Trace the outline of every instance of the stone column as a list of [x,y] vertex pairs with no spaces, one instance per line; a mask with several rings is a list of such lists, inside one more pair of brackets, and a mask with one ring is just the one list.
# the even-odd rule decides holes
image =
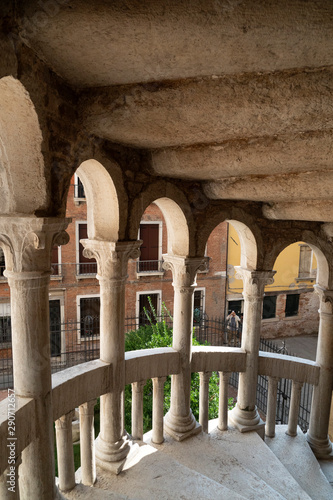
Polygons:
[[169,255],[163,255],[164,261],[163,267],[167,270],[172,270],[174,291],[173,337],[173,348],[180,353],[180,357],[181,369],[180,374],[172,375],[171,388],[171,404],[170,409],[165,418],[165,431],[178,441],[182,440],[201,431],[201,427],[196,421],[190,409],[191,365],[191,355],[193,320],[193,295],[196,284],[196,274],[198,270],[205,270],[208,263],[208,258],[188,258]]
[[316,359],[316,363],[320,366],[319,384],[313,387],[313,394],[312,399],[309,429],[307,433],[307,439],[311,447],[317,458],[333,458],[332,447],[328,434],[330,410],[333,386],[333,373],[332,369],[333,363],[333,290],[327,290],[315,284],[315,292],[319,295],[320,301],[319,313],[320,317]]
[[72,433],[72,423],[75,413],[72,409],[70,412],[56,420],[55,424],[56,430],[57,456],[59,484],[59,489],[64,492],[72,490],[75,486],[75,478],[74,455]]
[[262,315],[264,291],[265,285],[273,283],[273,279],[274,271],[253,271],[238,267],[237,270],[237,276],[243,280],[244,312],[244,316],[241,347],[247,352],[246,363],[246,371],[239,374],[239,382],[237,403],[235,408],[230,412],[229,417],[233,424],[242,432],[256,430],[264,439],[264,424],[258,413],[256,405],[256,398],[258,369],[259,349]]
[[153,412],[152,435],[152,442],[156,444],[162,444],[164,440],[163,432],[164,398],[164,384],[166,380],[166,377],[158,377],[152,379],[153,385]]
[[209,411],[209,383],[212,372],[205,371],[207,372],[199,372],[200,383],[199,396],[199,422],[202,427],[203,432],[208,433]]
[[95,453],[95,443],[94,420],[94,408],[97,400],[92,400],[79,406],[80,422],[80,446],[81,468],[81,472],[82,482],[84,485],[93,486],[96,480]]
[[100,413],[100,433],[96,441],[96,461],[100,466],[117,474],[120,472],[130,448],[129,440],[124,428],[124,408],[125,366],[124,354],[125,344],[124,326],[125,314],[125,284],[127,277],[127,266],[129,258],[138,258],[141,241],[119,242],[113,242],[94,240],[80,240],[84,247],[84,255],[89,258],[93,257],[97,260],[98,272],[97,277],[100,283],[100,360],[112,364],[113,381],[112,388],[109,393],[101,396]]
[[17,400],[31,398],[35,399],[35,414],[33,422],[26,422],[31,429],[31,434],[38,436],[22,453],[22,463],[19,470],[19,483],[21,498],[37,498],[41,500],[49,500],[57,497],[54,472],[54,436],[53,429],[50,350],[49,309],[48,283],[51,272],[51,251],[54,244],[63,244],[68,242],[68,236],[64,230],[68,224],[68,220],[31,217],[0,217],[0,239],[5,252],[6,266],[6,274],[11,292],[12,343],[13,349],[14,388]]
[[132,383],[132,438],[135,440],[143,440],[143,392],[146,381],[140,381]]

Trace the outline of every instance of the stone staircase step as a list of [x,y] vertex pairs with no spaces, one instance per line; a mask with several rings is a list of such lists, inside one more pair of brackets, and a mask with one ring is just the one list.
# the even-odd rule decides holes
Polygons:
[[293,437],[286,435],[287,425],[278,425],[276,428],[276,434],[275,438],[266,438],[266,444],[273,452],[294,478],[313,500],[326,500],[333,499],[333,491],[331,486],[321,469],[320,465],[307,442],[306,437],[299,427],[297,436]]
[[[243,496],[221,484],[181,464],[173,458],[144,443],[139,443],[139,450],[125,465],[120,475],[115,475],[97,467],[97,474],[98,480],[93,488],[80,486],[79,496],[77,496],[76,489],[64,495],[67,500],[95,498],[104,499],[157,500],[191,500],[195,499],[206,500],[245,500]],[[95,495],[87,496],[99,492]],[[78,470],[78,478],[80,473]]]
[[[256,432],[252,432],[240,434],[236,429],[230,426],[227,432],[222,432],[217,429],[218,419],[209,422],[209,431],[211,436],[216,436],[217,440],[223,439],[224,447],[230,443],[230,451],[238,460],[242,461],[247,468],[259,476],[274,489],[284,496],[287,500],[305,499],[309,500],[309,496],[291,475],[281,462],[260,437]],[[252,451],[256,449],[256,454]]]
[[319,462],[321,469],[325,476],[327,480],[330,484],[333,489],[333,460],[331,459],[329,460],[319,460]]
[[[163,445],[153,445],[160,451],[167,454],[186,466],[215,480],[248,499],[271,499],[310,500],[309,496],[302,489],[255,432],[241,434],[231,427],[226,433],[210,428],[211,434],[202,434],[179,443],[168,437]],[[144,436],[145,442],[150,442],[150,432]],[[214,426],[213,420],[210,426]]]

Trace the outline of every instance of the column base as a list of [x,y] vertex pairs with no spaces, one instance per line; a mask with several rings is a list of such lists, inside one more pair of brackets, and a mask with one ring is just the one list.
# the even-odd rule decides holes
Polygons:
[[170,413],[170,410],[166,415],[164,419],[164,431],[177,441],[182,441],[190,437],[198,434],[202,432],[202,427],[195,419],[191,411],[188,417],[178,417]]
[[326,439],[319,439],[313,438],[307,431],[306,437],[309,444],[311,448],[317,459],[332,460],[333,460],[333,453],[332,444],[328,436],[327,437]]
[[122,439],[115,443],[111,443],[107,442],[99,435],[96,440],[96,464],[102,468],[118,475],[121,471],[131,448],[131,442],[126,434]]
[[265,438],[265,423],[260,417],[258,413],[257,408],[249,411],[240,409],[237,405],[234,409],[228,412],[228,418],[229,422],[235,426],[241,433],[253,431],[257,432],[260,437],[264,440]]

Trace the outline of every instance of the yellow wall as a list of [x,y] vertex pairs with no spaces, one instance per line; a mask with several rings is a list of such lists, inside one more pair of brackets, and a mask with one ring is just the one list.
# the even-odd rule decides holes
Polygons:
[[[289,246],[281,252],[275,262],[273,269],[277,271],[274,277],[274,283],[265,288],[266,291],[278,291],[312,287],[315,280],[304,280],[297,282],[299,266],[300,245],[304,242],[298,242]],[[234,278],[235,272],[234,267],[240,265],[241,250],[240,243],[236,230],[229,223],[228,246],[228,257],[227,261],[228,267],[228,294],[233,295],[242,292],[243,286],[242,280]],[[313,254],[312,269],[317,269],[317,264],[315,256]]]

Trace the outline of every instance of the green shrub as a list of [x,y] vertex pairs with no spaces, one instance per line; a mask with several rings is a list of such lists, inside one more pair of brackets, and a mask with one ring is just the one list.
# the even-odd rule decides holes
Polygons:
[[[149,300],[153,318],[145,311],[150,323],[145,326],[141,326],[138,330],[127,332],[125,339],[125,351],[142,349],[146,349],[172,346],[172,328],[168,326],[165,318],[167,315],[172,319],[164,303],[162,305],[162,316],[159,322],[156,313]],[[153,388],[152,381],[148,380],[144,388],[143,395],[143,429],[144,433],[148,431],[152,428],[152,412]],[[209,384],[209,419],[217,418],[218,414],[219,398],[219,376],[217,372],[213,372]],[[198,373],[192,373],[191,378],[191,408],[194,416],[198,421],[199,417],[199,387],[200,385]],[[132,397],[130,384],[125,389],[125,428],[129,431],[131,428],[131,405]],[[170,409],[171,386],[171,378],[169,375],[164,385],[164,414]],[[193,345],[203,345],[195,338],[193,338]],[[229,409],[233,408],[233,399],[229,398]]]

